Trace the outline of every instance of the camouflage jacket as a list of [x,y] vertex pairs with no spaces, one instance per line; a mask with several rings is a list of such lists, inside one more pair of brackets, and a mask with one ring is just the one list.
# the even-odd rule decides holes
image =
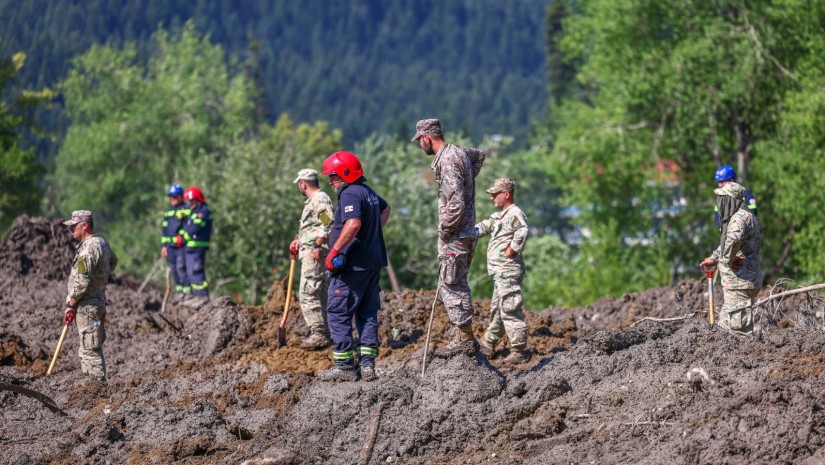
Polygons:
[[[758,220],[754,214],[741,208],[730,219],[724,241],[713,253],[712,258],[718,262],[723,289],[762,289],[763,275],[760,264],[760,251],[761,237]],[[738,271],[731,270],[728,264],[731,259],[736,256],[745,258]]]
[[[522,255],[528,235],[528,227],[525,214],[519,207],[514,204],[501,211],[493,213],[490,218],[483,221],[476,225],[479,237],[490,234],[491,238],[487,250],[487,260],[488,274],[493,275],[511,272],[523,272],[524,264]],[[513,259],[506,257],[505,252],[508,246],[518,253],[517,257]]]
[[72,266],[68,282],[68,293],[67,300],[74,297],[80,306],[85,305],[105,306],[106,302],[105,290],[109,275],[113,273],[118,263],[117,257],[103,237],[97,234],[92,234],[77,245],[77,251]]
[[[299,257],[302,258],[311,252],[316,237],[321,237],[328,238],[334,216],[332,203],[330,197],[323,190],[318,190],[306,200],[299,224],[298,239],[300,243]],[[328,244],[322,246],[325,251],[328,249]]]
[[465,148],[452,144],[445,144],[434,157],[431,167],[435,174],[435,178],[439,186],[439,235],[443,238],[449,238],[461,232],[472,232],[475,224],[475,179],[482,167],[485,157],[485,153],[473,148]]

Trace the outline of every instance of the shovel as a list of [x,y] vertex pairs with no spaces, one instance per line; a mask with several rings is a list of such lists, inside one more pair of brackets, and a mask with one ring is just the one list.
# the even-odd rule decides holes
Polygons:
[[708,279],[709,310],[709,322],[711,325],[715,325],[714,304],[714,300],[713,277],[717,267],[706,267],[700,264],[700,267],[705,274],[707,275]]
[[47,371],[47,375],[51,374],[55,366],[58,356],[60,352],[66,336],[68,329],[71,323],[67,321],[64,326],[57,346],[54,355]]
[[286,323],[288,318],[294,273],[295,263],[298,254],[292,254],[291,259],[285,303],[284,309],[278,331],[278,346],[281,347],[285,346],[287,341],[286,332]]

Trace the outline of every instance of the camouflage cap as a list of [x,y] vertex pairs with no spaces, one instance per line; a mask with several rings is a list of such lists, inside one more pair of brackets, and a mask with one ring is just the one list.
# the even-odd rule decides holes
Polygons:
[[437,119],[425,119],[417,122],[416,127],[416,133],[411,141],[415,141],[419,139],[424,134],[431,135],[442,136],[441,122]]
[[720,196],[725,195],[730,196],[736,198],[740,198],[744,195],[745,187],[733,181],[727,181],[724,186],[714,189],[714,193]]
[[73,211],[70,219],[63,222],[64,225],[71,226],[78,224],[82,222],[92,222],[93,220],[91,211],[86,210],[76,210],[78,211]]
[[314,169],[307,168],[299,171],[297,176],[293,182],[296,183],[300,180],[305,180],[318,182],[318,172]]
[[510,193],[514,193],[515,185],[514,181],[509,178],[499,178],[494,181],[494,183],[492,187],[486,190],[487,193],[494,194],[505,191]]

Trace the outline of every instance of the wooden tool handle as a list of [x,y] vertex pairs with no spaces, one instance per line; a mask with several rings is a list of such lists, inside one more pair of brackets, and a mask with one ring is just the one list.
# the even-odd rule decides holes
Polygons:
[[51,374],[53,370],[65,339],[70,323],[67,322],[64,326],[57,346],[52,360],[49,367],[47,371],[47,375]]

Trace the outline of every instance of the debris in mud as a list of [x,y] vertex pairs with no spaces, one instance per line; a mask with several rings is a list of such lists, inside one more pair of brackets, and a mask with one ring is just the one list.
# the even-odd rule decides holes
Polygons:
[[[64,228],[51,228],[55,221],[18,217],[0,248],[0,381],[43,393],[68,416],[55,415],[33,398],[0,389],[0,444],[3,463],[199,463],[288,464],[355,463],[534,464],[557,463],[818,463],[825,449],[825,401],[819,386],[825,384],[825,332],[793,327],[796,296],[778,303],[784,323],[774,326],[767,318],[762,336],[740,339],[697,318],[676,322],[646,321],[628,328],[643,317],[668,318],[703,310],[708,301],[703,280],[601,300],[583,308],[549,309],[527,315],[531,360],[516,367],[500,367],[500,356],[488,360],[483,354],[431,360],[423,380],[419,374],[427,320],[434,295],[430,290],[383,293],[380,332],[379,381],[327,384],[315,381],[314,374],[332,365],[329,351],[302,351],[298,346],[306,328],[296,304],[289,318],[287,346],[277,347],[277,328],[285,300],[285,282],[274,282],[264,306],[244,306],[222,296],[197,310],[171,305],[160,315],[161,290],[150,286],[138,295],[139,280],[122,277],[109,284],[106,355],[110,376],[107,384],[85,378],[79,371],[77,333],[73,326],[53,376],[43,376],[60,333],[65,280],[74,250]],[[450,325],[441,303],[436,308],[432,345],[446,344]],[[478,300],[475,330],[480,337],[489,313],[489,301]],[[816,298],[804,310],[816,317]]]

